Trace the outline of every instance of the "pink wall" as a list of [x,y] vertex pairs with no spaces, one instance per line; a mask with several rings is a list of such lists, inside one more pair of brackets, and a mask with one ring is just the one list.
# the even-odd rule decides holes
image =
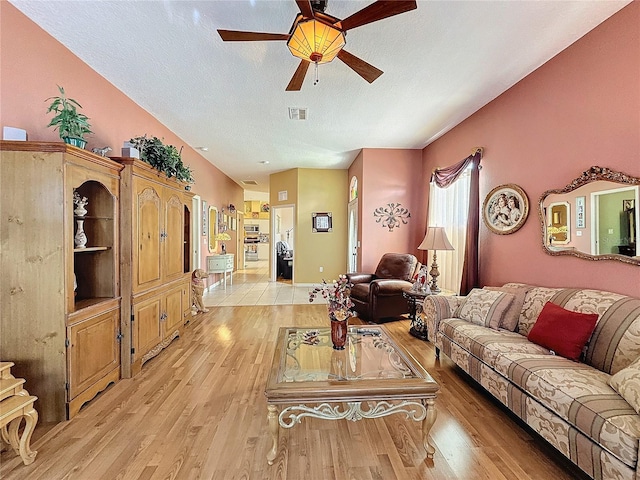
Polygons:
[[587,287],[640,296],[640,267],[613,261],[589,261],[567,256],[555,257],[543,253],[537,205],[544,190],[563,187],[593,165],[605,166],[640,177],[640,2],[633,2],[445,135],[423,150],[424,185],[428,183],[428,174],[435,166],[452,164],[467,156],[475,145],[484,147],[480,185],[481,202],[494,186],[512,182],[522,187],[528,195],[531,209],[528,220],[520,230],[510,235],[494,235],[481,222],[480,231],[481,285],[497,285],[513,281],[549,286]]
[[[82,112],[89,116],[94,134],[87,137],[88,149],[108,145],[113,148],[112,155],[119,156],[123,141],[147,133],[164,139],[165,143],[184,148],[182,153],[183,161],[193,169],[196,182],[192,190],[208,203],[220,207],[232,203],[237,206],[243,205],[243,189],[191,148],[182,140],[82,61],[66,48],[5,0],[0,5],[0,43],[3,47],[0,62],[0,123],[5,126],[12,126],[27,129],[30,141],[60,141],[57,131],[46,127],[52,115],[46,115],[47,98],[58,94],[56,85],[63,86],[68,95],[81,103],[83,107]],[[236,243],[234,238],[228,244],[228,251],[234,252]],[[203,243],[203,259],[207,251]]]
[[[420,257],[416,248],[424,237],[425,223],[424,192],[421,176],[421,150],[379,149],[364,149],[349,171],[349,179],[360,167],[360,155],[362,168],[359,180],[359,238],[361,242],[360,257],[360,271],[373,272],[383,254],[387,252],[411,252]],[[399,203],[410,211],[411,216],[406,225],[402,223],[391,232],[380,223],[376,223],[376,219],[372,214],[377,207],[386,207],[390,203]]]

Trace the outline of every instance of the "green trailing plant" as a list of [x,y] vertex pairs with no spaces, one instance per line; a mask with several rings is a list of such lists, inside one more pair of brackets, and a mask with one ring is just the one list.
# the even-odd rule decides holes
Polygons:
[[58,130],[61,139],[70,138],[76,138],[84,140],[84,135],[92,133],[88,117],[77,110],[83,107],[75,100],[67,97],[63,87],[58,85],[60,96],[49,97],[46,101],[53,100],[49,106],[47,113],[53,112],[55,115],[47,126]]
[[169,178],[175,177],[179,180],[186,183],[195,183],[192,170],[182,162],[181,153],[174,145],[166,145],[158,138],[154,136],[149,139],[146,134],[145,135],[130,139],[130,143],[140,151],[140,159],[163,173]]

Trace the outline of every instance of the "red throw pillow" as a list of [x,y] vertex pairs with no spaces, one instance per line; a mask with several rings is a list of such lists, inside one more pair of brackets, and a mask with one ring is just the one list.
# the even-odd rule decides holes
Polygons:
[[579,361],[580,356],[595,327],[598,318],[598,314],[588,314],[570,311],[548,301],[540,313],[538,318],[528,335],[530,341],[549,349],[561,356],[575,361]]

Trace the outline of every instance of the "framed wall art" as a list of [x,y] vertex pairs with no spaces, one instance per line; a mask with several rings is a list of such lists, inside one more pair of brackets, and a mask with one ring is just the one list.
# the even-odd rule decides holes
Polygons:
[[207,236],[208,232],[208,213],[207,202],[203,200],[202,201],[202,236]]
[[326,212],[322,213],[320,212],[313,212],[312,215],[312,232],[316,233],[319,232],[332,232],[332,212]]
[[486,197],[483,204],[482,210],[482,214],[485,225],[494,233],[502,235],[510,234],[515,232],[523,226],[526,221],[529,211],[529,204],[527,195],[520,187],[514,184],[506,184],[493,188]]
[[585,228],[586,225],[585,220],[585,204],[586,196],[577,196],[576,199],[576,228],[581,229]]

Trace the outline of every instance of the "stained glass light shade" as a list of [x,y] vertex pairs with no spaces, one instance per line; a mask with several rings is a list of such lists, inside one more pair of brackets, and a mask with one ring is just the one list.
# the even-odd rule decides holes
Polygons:
[[304,60],[320,64],[331,62],[337,56],[341,49],[345,46],[346,42],[344,33],[335,27],[318,19],[305,19],[299,14],[293,25],[291,36],[287,43],[289,49],[293,55]]

